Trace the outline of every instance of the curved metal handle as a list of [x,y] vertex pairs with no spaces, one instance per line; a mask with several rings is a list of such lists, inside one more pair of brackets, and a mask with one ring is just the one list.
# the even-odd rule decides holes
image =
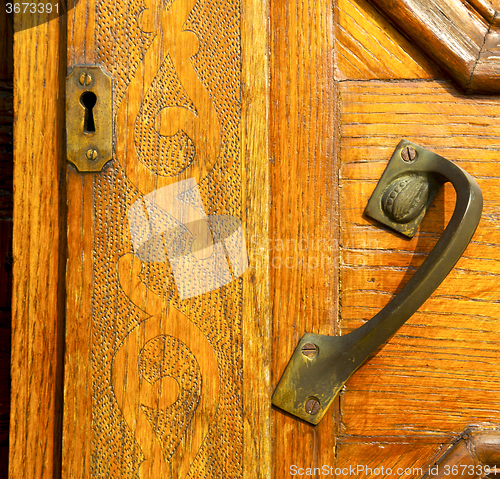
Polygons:
[[354,331],[344,336],[335,337],[306,333],[297,346],[273,395],[272,404],[314,425],[318,424],[344,384],[372,353],[393,335],[418,309],[441,283],[454,266],[468,245],[478,225],[482,209],[482,193],[477,183],[467,172],[448,160],[404,139],[398,145],[368,204],[365,213],[403,233],[412,237],[439,187],[449,180],[453,184],[457,197],[454,213],[441,237],[418,270],[399,293],[372,319]]

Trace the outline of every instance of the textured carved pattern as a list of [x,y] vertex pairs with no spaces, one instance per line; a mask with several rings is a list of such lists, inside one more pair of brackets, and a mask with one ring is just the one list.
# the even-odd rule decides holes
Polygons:
[[[158,248],[158,262],[146,262],[133,255],[127,214],[131,205],[151,193],[129,176],[125,157],[117,153],[112,163],[94,182],[95,219],[92,333],[92,447],[91,476],[98,478],[180,477],[199,478],[242,478],[242,280],[238,279],[217,290],[184,300],[179,299],[171,266],[168,261],[159,261],[170,239],[164,235],[153,238],[147,248]],[[139,1],[114,2],[103,0],[96,5],[96,32],[97,60],[114,76],[113,109],[120,127],[120,110],[126,107],[133,120],[127,130],[132,139],[126,152],[155,177],[171,177],[172,181],[194,163],[209,164],[206,174],[197,178],[204,207],[208,214],[241,216],[240,134],[240,77],[239,0],[176,0],[155,6]],[[181,82],[183,71],[172,59],[166,46],[151,81],[143,85],[139,104],[125,104],[136,76],[152,65],[145,60],[159,38],[157,31],[147,32],[140,16],[141,10],[158,8],[164,21],[184,1],[191,9],[182,30],[196,37],[199,49],[182,68],[192,69],[207,98],[203,112],[188,82]],[[164,117],[175,111],[189,123],[187,130],[169,131]],[[171,221],[173,228],[183,227],[159,208],[157,220]],[[179,200],[187,204],[196,202],[187,191]],[[189,241],[178,245],[184,253],[191,245]],[[161,476],[146,472],[161,469]],[[175,379],[179,394],[173,396],[174,386]],[[174,40],[162,36],[165,44]]]
[[124,247],[121,240],[127,233],[127,226],[122,220],[125,210],[136,197],[137,193],[131,184],[118,172],[111,168],[101,177],[96,176],[94,189],[96,198],[95,216],[93,316],[92,321],[92,396],[93,450],[91,475],[98,478],[117,477],[136,478],[137,464],[143,460],[143,456],[130,431],[120,411],[111,382],[111,372],[112,362],[119,345],[124,341],[127,335],[145,319],[145,314],[129,300],[119,286],[117,273],[115,265]]
[[147,342],[140,354],[139,363],[139,370],[142,377],[151,384],[165,377],[179,378],[180,393],[178,399],[166,410],[141,404],[141,408],[146,415],[155,433],[161,442],[165,457],[167,461],[171,459],[194,414],[201,396],[201,376],[200,369],[194,356],[184,343],[170,336],[160,335]]
[[[149,89],[138,116],[135,128],[137,142],[136,146],[140,159],[148,169],[161,176],[172,176],[180,173],[193,162],[195,154],[195,146],[192,140],[184,131],[176,132],[172,135],[162,137],[155,125],[157,117],[161,109],[170,108],[173,115],[179,114],[179,107],[187,109],[195,115],[196,109],[185,93],[175,73],[174,67],[169,57],[167,56]],[[159,163],[158,158],[163,159]]]
[[140,30],[136,20],[145,5],[143,1],[125,0],[121,2],[112,2],[104,0],[96,2],[97,14],[96,28],[97,46],[96,50],[97,62],[106,66],[113,78],[113,93],[114,97],[113,110],[115,111],[121,100],[126,87],[135,74],[145,50],[150,46],[153,35]]

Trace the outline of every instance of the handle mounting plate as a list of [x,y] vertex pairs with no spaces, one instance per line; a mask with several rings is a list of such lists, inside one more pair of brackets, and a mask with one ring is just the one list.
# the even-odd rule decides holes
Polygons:
[[378,221],[396,231],[410,238],[414,236],[442,183],[436,180],[432,173],[424,171],[417,171],[412,167],[427,161],[435,154],[428,150],[408,142],[401,142],[395,150],[365,209],[364,214]]
[[272,404],[314,425],[318,424],[350,376],[386,341],[411,317],[441,283],[458,261],[471,239],[480,220],[482,208],[482,193],[476,181],[467,173],[455,164],[436,154],[403,139],[397,147],[369,203],[365,213],[407,236],[413,236],[439,187],[447,181],[451,182],[457,194],[455,210],[444,232],[421,266],[399,293],[376,315],[362,326],[347,335],[336,337],[306,333],[295,350],[273,395]]

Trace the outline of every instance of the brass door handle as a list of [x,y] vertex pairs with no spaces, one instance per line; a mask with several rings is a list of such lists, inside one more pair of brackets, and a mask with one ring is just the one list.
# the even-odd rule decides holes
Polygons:
[[408,141],[404,140],[399,143],[368,204],[365,213],[407,236],[413,236],[439,187],[450,180],[456,192],[456,204],[454,212],[444,232],[421,266],[404,287],[381,311],[365,324],[347,335],[334,337],[309,333],[304,335],[295,350],[273,395],[272,404],[314,425],[319,423],[340,390],[349,378],[373,352],[392,336],[418,309],[441,283],[452,269],[468,245],[480,220],[482,208],[482,193],[476,181],[460,167],[440,156]]

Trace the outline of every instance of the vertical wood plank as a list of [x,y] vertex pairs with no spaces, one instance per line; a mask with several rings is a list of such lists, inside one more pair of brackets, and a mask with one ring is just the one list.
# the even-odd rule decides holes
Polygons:
[[[65,44],[66,40],[64,16],[47,24],[45,14],[15,18],[14,67],[15,126],[14,131],[14,194],[12,348],[11,374],[12,379],[9,477],[54,478],[60,475],[62,402],[65,239],[65,180],[61,175],[65,162],[63,147],[64,111],[63,97],[66,68]],[[31,21],[32,25],[21,25],[21,21]]]
[[[337,317],[338,258],[337,253],[337,168],[335,147],[336,103],[335,83],[333,77],[333,8],[328,2],[288,0],[271,3],[270,21],[271,25],[270,51],[271,55],[271,227],[269,241],[257,239],[252,246],[252,251],[269,254],[273,324],[273,384],[276,385],[291,355],[303,333],[335,334]],[[325,463],[333,465],[335,460],[335,408],[332,408],[320,425],[315,428],[275,410],[273,430],[274,478],[289,477],[293,465],[318,467]]]
[[[267,3],[254,0],[147,2],[145,13],[140,2],[115,3],[101,0],[94,2],[79,2],[68,18],[68,65],[96,62],[112,74],[115,129],[115,156],[102,172],[90,176],[68,169],[68,225],[67,314],[63,476],[76,478],[109,476],[134,477],[194,477],[268,478],[270,467],[270,386],[268,284],[267,262],[235,275],[234,281],[193,297],[180,297],[180,285],[174,281],[173,267],[169,261],[144,259],[133,247],[131,205],[148,201],[147,195],[193,176],[200,180],[199,191],[205,210],[212,215],[225,214],[241,220],[245,237],[268,237],[268,128]],[[195,151],[189,134],[183,147],[198,162],[208,161],[197,169],[180,168],[168,153],[150,152],[151,163],[137,160],[150,145],[137,143],[136,128],[159,129],[163,138],[172,136],[164,130],[178,124],[189,128],[194,117],[205,120],[194,131]],[[137,369],[140,362],[174,369],[148,388],[147,371]],[[140,108],[146,101],[165,113],[178,112],[173,122],[159,114],[157,125]],[[185,395],[189,381],[193,383],[193,403],[186,406]],[[175,374],[188,363],[190,376]],[[151,349],[158,341],[170,348]],[[191,287],[201,277],[190,275]],[[185,396],[175,401],[178,390]]]
[[[90,371],[91,357],[90,345],[91,337],[91,316],[92,292],[91,283],[93,263],[92,243],[94,234],[94,223],[93,219],[94,203],[93,194],[94,174],[79,173],[70,163],[66,165],[67,186],[67,235],[68,249],[66,273],[66,311],[64,399],[62,477],[71,478],[90,478],[92,437],[89,433],[92,415],[92,387]],[[95,26],[93,13],[95,6],[94,0],[68,2],[67,27],[67,71],[75,65],[95,63],[94,44]]]
[[[269,40],[268,32],[269,1],[243,1],[241,35],[242,47],[242,161],[244,168],[242,175],[244,179],[242,194],[245,204],[242,213],[242,220],[245,227],[247,248],[251,248],[251,238],[269,238],[270,183],[269,172]],[[268,256],[264,254],[257,265],[250,260],[250,268],[244,276],[243,309],[243,369],[244,382],[243,399],[244,437],[243,478],[267,479],[271,477],[272,461],[271,387],[271,334]]]

